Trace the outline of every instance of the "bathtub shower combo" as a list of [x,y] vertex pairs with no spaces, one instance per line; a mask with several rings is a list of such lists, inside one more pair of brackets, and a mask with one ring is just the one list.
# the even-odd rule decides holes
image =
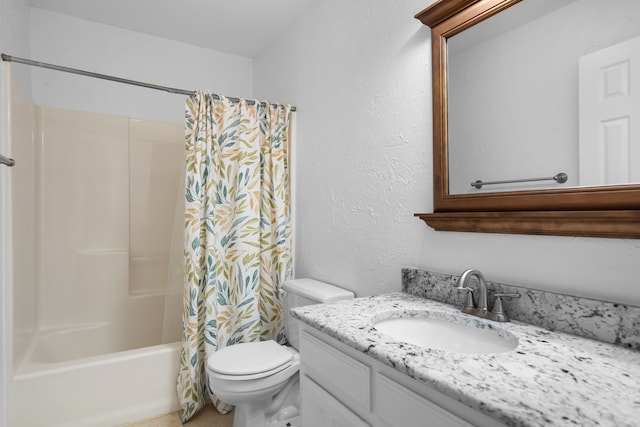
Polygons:
[[[16,82],[8,77],[6,106],[9,116],[8,138],[16,164],[10,176],[10,220],[12,224],[13,329],[10,343],[13,371],[9,392],[10,426],[108,426],[179,409],[175,388],[180,348],[182,293],[180,268],[173,268],[182,255],[180,208],[180,190],[184,164],[184,125],[35,106]],[[172,257],[172,248],[179,247],[176,257]]]

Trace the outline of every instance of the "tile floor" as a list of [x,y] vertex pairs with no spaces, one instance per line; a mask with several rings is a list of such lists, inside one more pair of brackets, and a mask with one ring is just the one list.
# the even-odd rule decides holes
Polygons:
[[[183,426],[188,427],[231,427],[233,420],[233,413],[225,415],[220,415],[211,405],[207,405]],[[177,412],[166,415],[119,426],[120,427],[182,427],[183,425],[180,420],[180,416]]]

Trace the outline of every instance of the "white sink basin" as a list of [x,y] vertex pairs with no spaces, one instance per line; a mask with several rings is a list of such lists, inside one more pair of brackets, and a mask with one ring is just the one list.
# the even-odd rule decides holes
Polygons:
[[423,315],[416,317],[389,318],[375,322],[373,326],[381,333],[395,340],[408,343],[427,348],[460,353],[498,353],[510,351],[516,348],[518,344],[517,337],[505,330],[499,329],[494,329],[481,319],[463,320],[455,316],[444,313]]

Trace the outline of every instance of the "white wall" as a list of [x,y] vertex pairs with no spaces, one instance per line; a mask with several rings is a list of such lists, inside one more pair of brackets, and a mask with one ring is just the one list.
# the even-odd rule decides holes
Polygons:
[[[31,55],[34,60],[160,85],[189,90],[205,89],[230,96],[249,97],[253,96],[252,59],[218,52],[72,17],[36,8],[31,8]],[[32,70],[34,100],[38,105],[156,120],[179,122],[184,120],[184,95],[173,94],[49,70],[34,68]]]
[[[9,240],[10,232],[8,213],[7,209],[0,209],[0,263],[0,427],[8,425],[7,414],[8,403],[7,382],[12,369],[10,355],[12,351],[9,344],[12,326],[11,321],[12,311],[10,305],[11,297],[11,288],[7,285],[11,282]],[[3,53],[29,56],[29,10],[22,0],[0,0],[0,51]],[[5,97],[5,67],[0,65],[0,111],[0,118],[2,125],[0,135],[0,153],[9,156],[8,145],[6,134],[8,119],[7,115],[3,108]],[[6,206],[10,184],[11,169],[4,167],[0,167],[0,206]],[[28,83],[28,75],[22,74],[22,79]]]
[[297,277],[309,276],[346,286],[360,296],[400,289],[400,268],[410,266],[457,274],[470,267],[480,268],[490,280],[535,288],[640,305],[640,240],[628,240],[436,232],[414,217],[414,212],[432,212],[432,195],[430,31],[412,17],[431,2],[422,0],[362,0],[346,2],[323,0],[278,42],[255,59],[255,89],[257,97],[284,100],[298,106],[297,160],[298,171],[297,250]]

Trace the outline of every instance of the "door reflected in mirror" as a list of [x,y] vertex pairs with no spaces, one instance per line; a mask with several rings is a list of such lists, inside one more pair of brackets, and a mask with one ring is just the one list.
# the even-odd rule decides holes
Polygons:
[[[447,146],[449,195],[575,188],[640,183],[640,93],[634,93],[633,88],[640,87],[640,0],[530,0],[521,2],[447,39]],[[566,180],[551,179],[565,173]]]

